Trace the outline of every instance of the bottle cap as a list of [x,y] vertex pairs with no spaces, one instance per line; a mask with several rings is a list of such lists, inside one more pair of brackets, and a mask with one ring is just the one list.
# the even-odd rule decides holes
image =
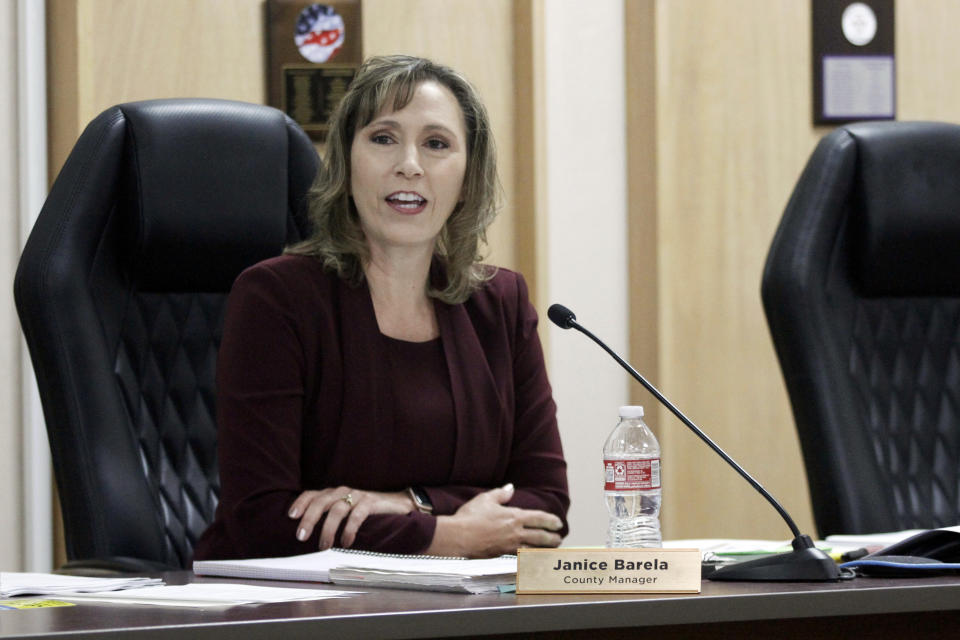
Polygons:
[[642,406],[636,405],[628,405],[624,406],[621,406],[619,410],[619,416],[622,418],[642,418],[644,415],[644,410]]

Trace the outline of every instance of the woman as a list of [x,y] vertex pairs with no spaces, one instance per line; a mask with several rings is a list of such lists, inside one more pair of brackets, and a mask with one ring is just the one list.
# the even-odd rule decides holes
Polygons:
[[229,300],[217,369],[221,499],[214,522],[196,546],[196,558],[285,556],[338,546],[389,552],[483,557],[515,552],[519,546],[557,546],[566,531],[567,485],[553,402],[536,331],[537,318],[520,275],[480,265],[479,250],[496,209],[497,182],[494,151],[486,113],[472,86],[454,71],[418,57],[389,56],[365,62],[331,120],[324,165],[310,195],[315,234],[277,258],[253,266],[238,277]]

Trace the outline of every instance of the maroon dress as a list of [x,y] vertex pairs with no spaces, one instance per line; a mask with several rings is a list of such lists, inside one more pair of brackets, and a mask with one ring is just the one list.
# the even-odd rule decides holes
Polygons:
[[[367,490],[398,491],[412,485],[424,486],[438,515],[450,515],[476,494],[512,481],[516,488],[510,506],[546,510],[564,519],[569,503],[566,474],[553,401],[536,330],[537,318],[521,275],[504,269],[461,305],[434,301],[440,339],[420,344],[395,340],[380,334],[367,285],[355,287],[324,271],[318,260],[300,256],[281,256],[253,266],[238,277],[230,294],[217,366],[217,413],[221,495],[215,519],[195,547],[196,559],[285,556],[317,550],[320,523],[306,542],[295,539],[298,521],[286,516],[291,503],[303,490],[343,486]],[[377,514],[367,517],[352,547],[394,553],[422,553],[432,541],[436,517],[415,512],[403,515]]]

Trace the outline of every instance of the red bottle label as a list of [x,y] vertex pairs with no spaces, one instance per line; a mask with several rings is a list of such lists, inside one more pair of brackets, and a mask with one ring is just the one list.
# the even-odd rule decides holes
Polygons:
[[604,459],[605,475],[605,491],[624,491],[656,489],[660,488],[660,458],[634,460],[633,459],[622,460],[618,459]]

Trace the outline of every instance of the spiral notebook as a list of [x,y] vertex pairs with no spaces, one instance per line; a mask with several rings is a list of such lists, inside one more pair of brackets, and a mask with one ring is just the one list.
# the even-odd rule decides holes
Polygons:
[[324,582],[344,585],[444,591],[467,593],[485,593],[496,592],[516,582],[517,556],[503,556],[496,558],[475,560],[462,558],[410,555],[396,555],[345,549],[331,549],[297,556],[273,558],[195,561],[192,569],[196,575],[239,578]]

